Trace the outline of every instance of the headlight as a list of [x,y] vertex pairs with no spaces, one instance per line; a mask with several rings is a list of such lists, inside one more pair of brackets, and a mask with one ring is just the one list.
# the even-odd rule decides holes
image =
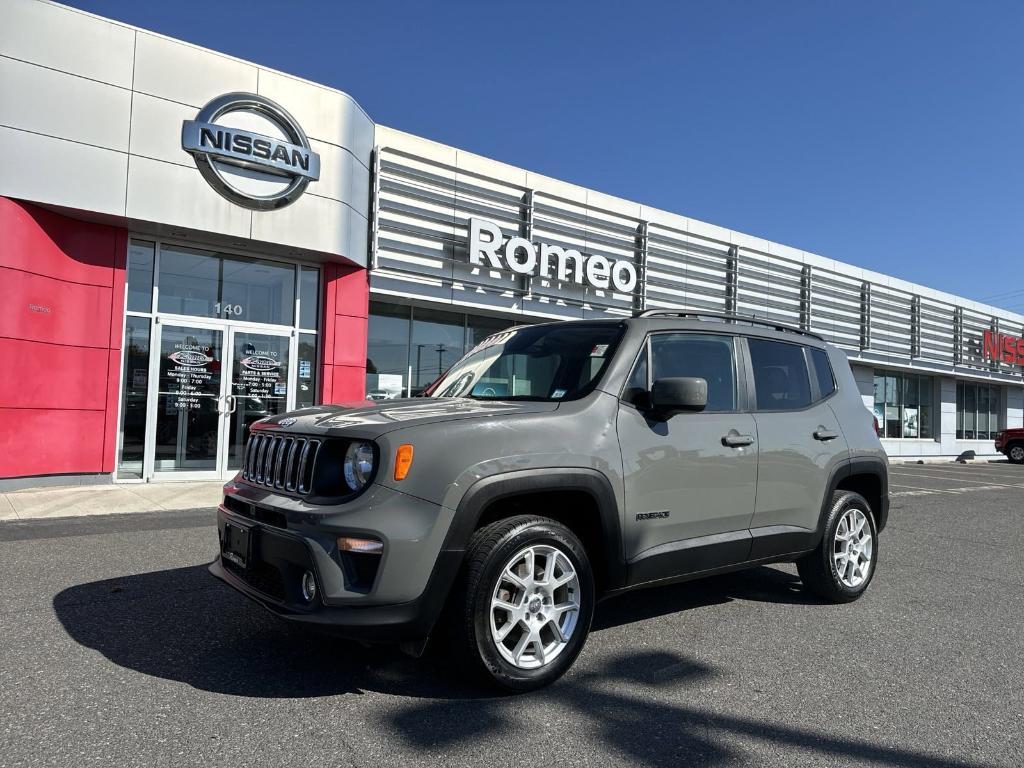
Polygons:
[[369,442],[355,441],[348,446],[344,459],[343,472],[346,484],[353,491],[362,490],[369,482],[373,474],[375,461],[373,445]]

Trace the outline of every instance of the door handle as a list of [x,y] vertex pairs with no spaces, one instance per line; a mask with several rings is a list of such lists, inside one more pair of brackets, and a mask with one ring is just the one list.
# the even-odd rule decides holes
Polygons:
[[813,434],[814,439],[821,441],[827,441],[835,439],[838,437],[838,432],[822,428],[818,428]]
[[227,402],[230,404],[230,408],[224,412],[227,414],[232,414],[236,411],[237,401],[235,395],[226,395],[225,397]]
[[733,431],[722,437],[722,444],[729,447],[741,447],[748,446],[754,443],[754,439],[753,436],[739,434]]

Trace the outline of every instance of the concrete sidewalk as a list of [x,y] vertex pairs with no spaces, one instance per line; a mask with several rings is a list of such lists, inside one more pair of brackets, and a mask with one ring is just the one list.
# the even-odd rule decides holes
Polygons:
[[223,485],[222,481],[203,481],[199,482],[167,482],[148,484],[120,484],[47,488],[18,490],[0,494],[0,521],[168,510],[210,507],[216,507],[221,498]]

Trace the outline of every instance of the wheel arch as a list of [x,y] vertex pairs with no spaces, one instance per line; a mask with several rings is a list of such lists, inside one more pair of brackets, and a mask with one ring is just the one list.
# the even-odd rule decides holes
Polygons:
[[888,483],[888,467],[886,461],[879,456],[851,457],[837,466],[830,477],[819,518],[818,533],[822,534],[824,521],[830,507],[832,497],[835,492],[844,490],[857,493],[865,498],[874,514],[877,531],[882,531],[887,524],[889,508]]
[[[625,567],[619,511],[611,483],[605,475],[596,470],[585,468],[544,468],[513,471],[481,479],[470,487],[459,502],[445,549],[465,549],[473,532],[483,525],[524,512],[549,517],[565,525],[579,537],[591,559],[600,592],[621,588],[625,583]],[[581,495],[590,501],[589,508],[581,514],[543,505],[544,501],[562,500],[569,501],[572,495]],[[527,501],[533,502],[527,510],[517,509],[516,505]],[[591,515],[596,516],[597,527],[588,525]]]

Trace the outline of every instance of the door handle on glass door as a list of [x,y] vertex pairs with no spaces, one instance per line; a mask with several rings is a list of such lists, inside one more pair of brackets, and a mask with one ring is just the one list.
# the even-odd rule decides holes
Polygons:
[[838,432],[820,427],[813,433],[814,439],[821,441],[827,441],[832,440],[838,437]]
[[237,401],[235,395],[226,395],[226,401],[230,404],[230,408],[224,412],[228,414],[232,414],[236,411]]
[[754,441],[753,436],[740,434],[734,430],[722,437],[722,444],[729,447],[742,447],[751,445]]

